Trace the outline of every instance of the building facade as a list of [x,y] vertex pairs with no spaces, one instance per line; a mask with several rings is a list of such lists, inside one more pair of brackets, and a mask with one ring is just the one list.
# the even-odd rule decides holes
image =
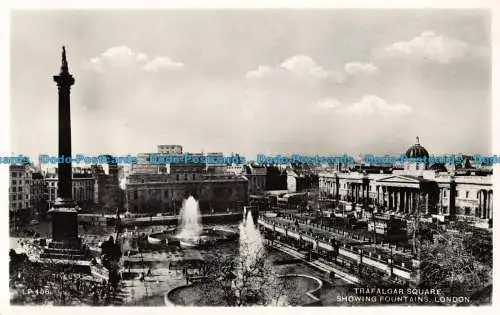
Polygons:
[[241,209],[248,203],[248,181],[245,177],[223,174],[185,173],[174,173],[170,174],[130,174],[126,188],[126,207],[130,212],[139,213],[178,213],[182,206],[182,201],[191,195],[198,200],[201,212],[221,211]]
[[141,153],[137,154],[137,163],[132,165],[131,169],[131,173],[136,174],[158,174],[159,172],[160,166],[158,165],[148,163],[151,157],[151,156],[160,155],[157,153]]
[[[361,212],[367,210],[402,216],[418,212],[425,217],[435,217],[442,221],[452,218],[456,218],[473,222],[482,226],[491,225],[493,214],[493,194],[492,175],[478,175],[469,172],[465,174],[453,171],[447,171],[422,162],[405,162],[404,170],[395,170],[390,174],[375,174],[355,172],[330,172],[320,173],[319,184],[321,196],[334,200],[338,206],[351,210]],[[418,143],[408,149],[405,155],[408,159],[415,158],[429,157],[427,150]]]
[[158,153],[164,155],[181,155],[183,152],[183,147],[180,145],[158,145]]
[[249,164],[244,166],[244,175],[248,180],[248,189],[249,195],[255,195],[262,194],[266,189],[266,182],[267,170],[265,166],[253,165]]
[[[79,206],[83,208],[94,204],[95,192],[95,179],[92,173],[91,169],[86,169],[82,168],[74,167],[72,173],[72,189],[73,199]],[[48,197],[48,201],[49,205],[53,205],[55,201],[58,196],[58,177],[57,173],[47,173],[44,180],[45,180],[47,187]]]
[[22,222],[26,223],[26,222],[31,216],[33,211],[31,197],[32,175],[33,171],[31,166],[27,164],[22,165],[9,165],[9,218],[11,224],[16,224]]
[[48,195],[47,188],[47,184],[44,179],[42,173],[37,171],[32,173],[31,190],[31,205],[33,209],[33,215],[40,215],[44,216],[48,210],[48,205],[47,201]]

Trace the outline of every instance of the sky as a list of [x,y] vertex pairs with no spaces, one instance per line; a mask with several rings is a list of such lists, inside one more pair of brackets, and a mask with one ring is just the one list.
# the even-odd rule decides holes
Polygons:
[[375,154],[399,155],[416,142],[416,136],[430,154],[465,153],[491,154],[491,65],[489,12],[484,10],[336,10],[329,10],[149,11],[14,11],[11,16],[11,152],[36,157],[40,154],[57,154],[57,88],[51,77],[59,72],[62,45],[66,46],[69,68],[76,81],[72,88],[71,107],[73,154],[97,155],[107,153],[122,155],[156,151],[157,144],[181,144],[186,152],[237,152],[249,158],[262,154],[340,155]]

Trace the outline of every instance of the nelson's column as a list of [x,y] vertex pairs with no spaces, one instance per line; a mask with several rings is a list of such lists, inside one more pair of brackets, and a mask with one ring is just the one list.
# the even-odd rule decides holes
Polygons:
[[[65,161],[58,163],[58,196],[52,208],[48,212],[52,217],[52,241],[49,245],[47,254],[53,257],[57,256],[61,258],[71,258],[76,259],[81,258],[81,241],[78,236],[78,211],[77,206],[73,199],[72,190],[72,164]],[[58,90],[58,120],[59,131],[58,135],[59,143],[59,156],[71,157],[71,129],[70,106],[70,93],[71,87],[75,82],[73,77],[69,72],[65,48],[63,45],[62,50],[62,62],[59,74],[52,77],[57,84]]]

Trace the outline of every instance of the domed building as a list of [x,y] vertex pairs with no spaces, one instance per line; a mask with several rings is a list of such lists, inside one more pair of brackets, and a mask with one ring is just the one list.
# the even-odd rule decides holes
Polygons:
[[[393,168],[390,173],[368,173],[352,169],[348,171],[321,172],[319,176],[319,190],[322,195],[335,201],[340,209],[352,209],[359,216],[371,215],[372,211],[403,218],[417,211],[427,220],[434,219],[444,222],[451,220],[464,220],[478,227],[491,228],[493,217],[493,187],[491,173],[482,173],[470,168],[468,172],[455,172],[456,168],[454,164],[443,162],[429,163],[430,153],[420,144],[418,136],[416,143],[403,152],[406,159],[403,164],[404,169]],[[455,167],[450,171],[450,165]]]
[[429,159],[429,154],[427,150],[421,145],[419,141],[419,137],[416,137],[417,142],[415,144],[408,148],[405,154],[406,159],[404,163],[404,169],[407,171],[420,171],[427,170],[429,165],[428,161]]

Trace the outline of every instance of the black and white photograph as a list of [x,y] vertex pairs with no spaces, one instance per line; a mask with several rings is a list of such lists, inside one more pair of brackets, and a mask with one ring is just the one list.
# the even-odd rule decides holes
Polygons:
[[493,290],[493,168],[500,160],[493,146],[491,9],[344,9],[340,8],[198,9],[18,9],[10,11],[10,148],[0,156],[2,168],[8,169],[9,245],[9,298],[11,306],[236,307],[263,306],[277,307],[456,306],[492,306]]

